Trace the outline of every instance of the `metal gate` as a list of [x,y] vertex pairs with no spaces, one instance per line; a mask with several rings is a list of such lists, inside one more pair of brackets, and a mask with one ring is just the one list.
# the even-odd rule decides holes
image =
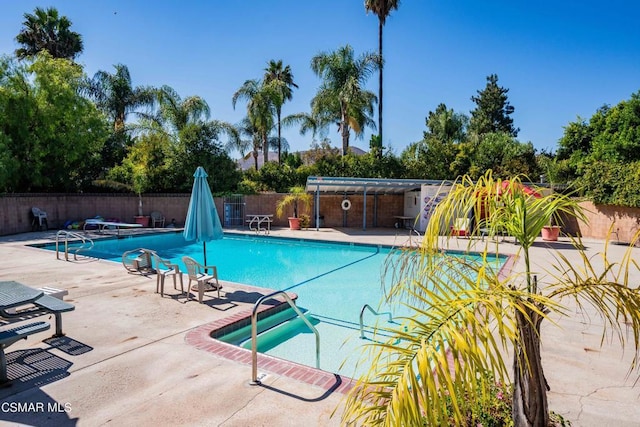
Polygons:
[[224,227],[244,226],[244,216],[245,204],[243,195],[232,195],[230,196],[224,197]]

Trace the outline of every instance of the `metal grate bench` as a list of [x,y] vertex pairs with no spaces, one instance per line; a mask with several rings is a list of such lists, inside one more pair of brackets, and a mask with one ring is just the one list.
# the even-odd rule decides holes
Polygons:
[[22,339],[26,339],[30,335],[47,330],[51,327],[48,322],[35,322],[26,324],[0,332],[0,383],[6,382],[8,380],[7,375],[7,364],[4,349]]

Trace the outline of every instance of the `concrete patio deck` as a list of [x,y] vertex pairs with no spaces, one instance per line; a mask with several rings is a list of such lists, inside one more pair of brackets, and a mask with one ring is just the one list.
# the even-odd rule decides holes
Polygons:
[[[223,289],[229,297],[200,304],[195,301],[185,302],[169,283],[164,299],[155,293],[155,276],[128,275],[121,264],[100,260],[66,261],[56,260],[55,253],[26,246],[30,243],[51,242],[54,231],[0,237],[1,280],[14,280],[33,287],[49,286],[69,290],[65,300],[75,304],[76,310],[63,315],[64,339],[44,342],[52,332],[42,332],[8,348],[10,385],[0,388],[0,425],[105,425],[300,426],[327,426],[340,424],[341,404],[349,380],[333,375],[261,359],[259,366],[263,385],[250,386],[251,366],[213,341],[203,340],[203,332],[228,323],[230,319],[246,316],[263,290],[226,282]],[[546,321],[543,326],[543,364],[550,388],[549,399],[550,408],[572,422],[574,426],[640,426],[640,386],[636,385],[637,371],[627,377],[633,351],[607,339],[600,348],[601,321],[588,312],[580,312],[569,306],[575,315],[559,319],[557,327]],[[348,229],[295,232],[282,228],[271,233],[278,236],[395,245],[407,243],[408,237],[404,230],[354,230]],[[548,243],[539,241],[531,252],[536,268],[549,267],[553,256],[550,247],[560,248],[569,259],[579,262],[567,241]],[[591,255],[603,250],[603,242],[589,241],[584,243]],[[621,256],[625,248],[611,245],[609,252],[611,260]],[[502,253],[516,253],[518,246],[506,242],[500,246]],[[454,239],[453,245],[463,248],[467,239]],[[640,276],[634,276],[633,283],[640,283]],[[634,249],[635,259],[640,253],[640,249]]]

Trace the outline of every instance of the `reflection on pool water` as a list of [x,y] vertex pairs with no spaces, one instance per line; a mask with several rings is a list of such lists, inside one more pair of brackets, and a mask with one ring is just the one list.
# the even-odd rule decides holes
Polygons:
[[[382,277],[385,261],[398,255],[389,247],[257,236],[225,233],[224,239],[207,243],[207,263],[217,266],[220,279],[276,290],[289,290],[298,294],[297,303],[321,334],[320,367],[324,370],[352,377],[359,373],[355,367],[363,343],[370,342],[376,323],[383,327],[397,327],[394,321],[388,322],[387,316],[376,316],[366,309],[363,316],[366,327],[365,339],[360,339],[360,314],[366,303],[378,312],[392,312],[394,317],[408,315],[399,307],[382,304]],[[161,256],[181,265],[182,256],[189,256],[203,262],[203,244],[185,242],[181,233],[164,233],[147,236],[99,240],[87,255],[119,262],[124,251],[142,247],[154,250]],[[259,350],[271,355],[315,367],[316,363],[315,336],[299,318],[284,327],[268,329],[259,339]],[[221,340],[249,347],[245,341],[250,335],[250,328]],[[502,265],[504,257],[497,260]]]

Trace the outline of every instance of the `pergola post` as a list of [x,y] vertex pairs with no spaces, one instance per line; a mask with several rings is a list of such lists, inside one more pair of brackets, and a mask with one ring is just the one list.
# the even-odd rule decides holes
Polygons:
[[320,205],[319,207],[320,201],[320,193],[319,184],[320,183],[316,184],[315,199],[315,215],[316,231],[319,231],[319,215]]
[[364,185],[363,204],[363,230],[367,231],[366,230],[366,226],[367,206],[367,187],[368,186]]

